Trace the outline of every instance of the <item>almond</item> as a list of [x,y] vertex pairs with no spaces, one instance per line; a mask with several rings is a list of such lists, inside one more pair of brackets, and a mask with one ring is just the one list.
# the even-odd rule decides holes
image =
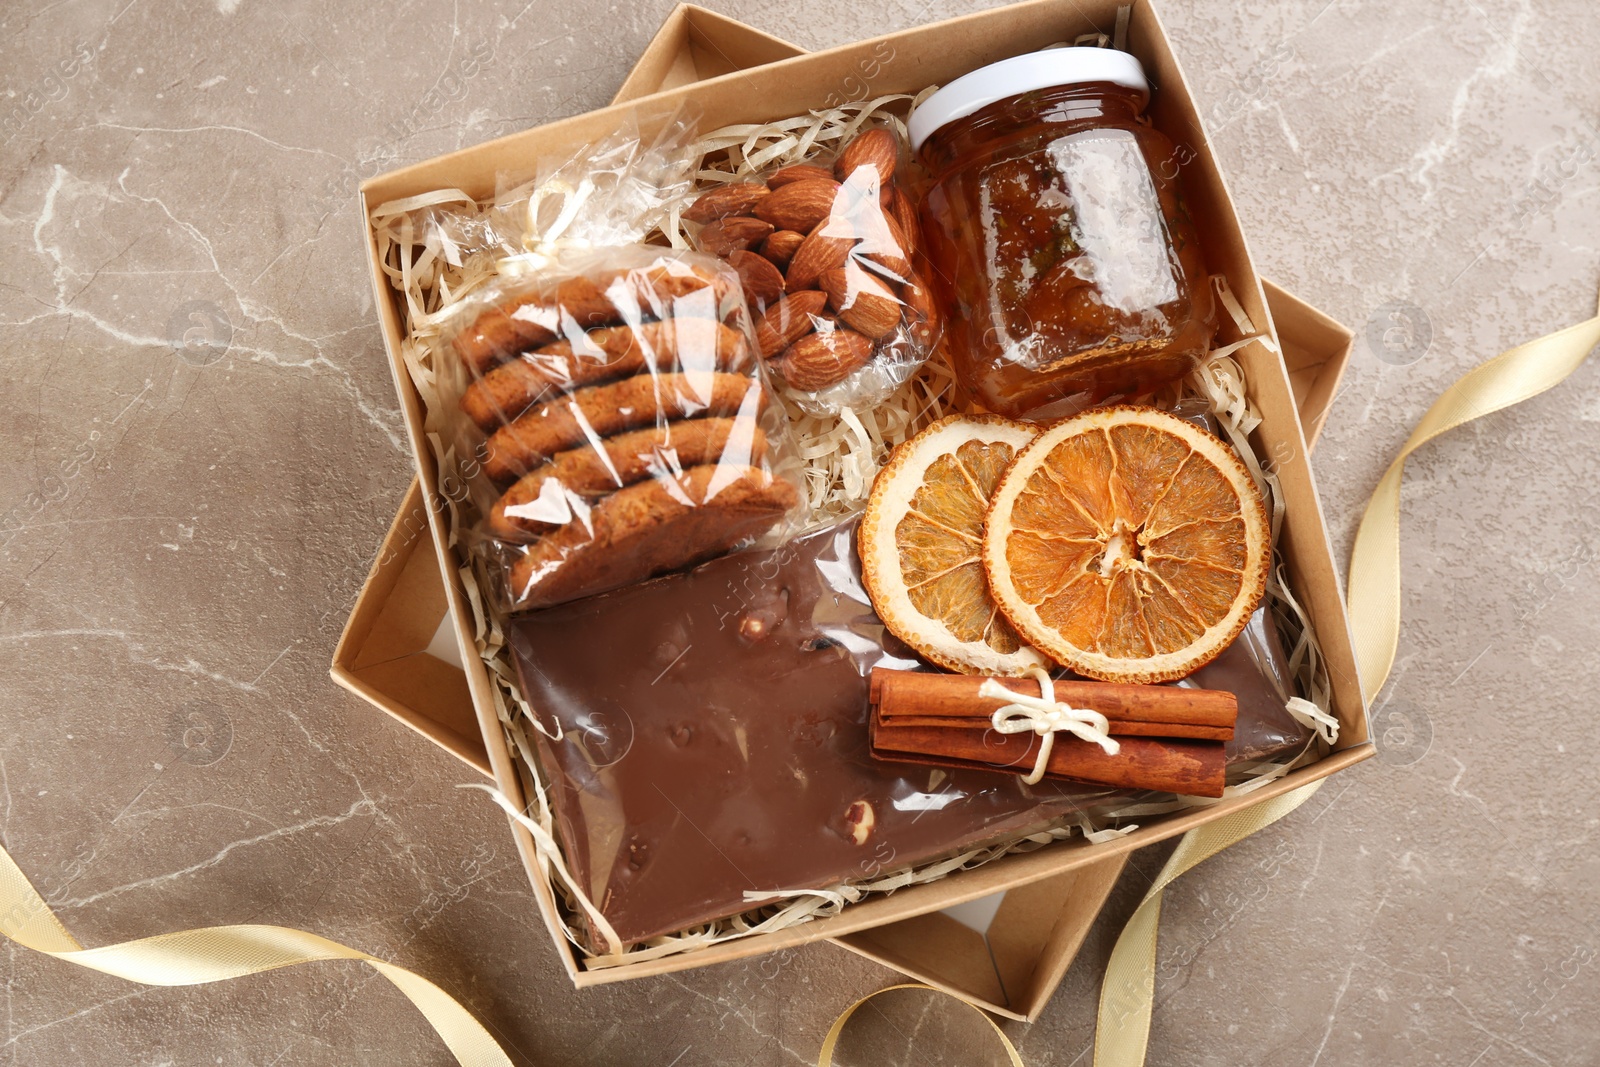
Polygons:
[[829,168],[807,164],[797,164],[780,169],[769,177],[766,183],[770,189],[777,189],[785,185],[804,180],[833,180],[833,173]]
[[754,316],[777,302],[784,292],[784,277],[772,263],[756,252],[740,249],[732,252],[725,258],[740,276],[747,304]]
[[822,271],[839,267],[844,264],[856,242],[856,238],[825,235],[831,220],[825,219],[814,226],[793,255],[786,272],[786,286],[789,291],[814,288]]
[[868,338],[852,330],[836,328],[807,335],[788,347],[777,362],[779,372],[791,387],[804,391],[814,391],[835,384],[863,366],[872,358],[874,345]]
[[845,267],[824,271],[819,278],[820,286],[843,323],[874,341],[882,340],[898,328],[902,315],[902,303],[887,287],[855,263],[849,263]]
[[780,230],[771,234],[763,243],[758,251],[781,270],[787,268],[799,246],[804,240],[805,234],[796,231]]
[[882,224],[873,226],[856,249],[854,254],[880,266],[898,281],[908,281],[913,273],[909,257],[909,246],[903,231],[892,214],[884,213],[875,221]]
[[916,209],[908,196],[901,190],[896,187],[890,205],[890,211],[900,228],[901,236],[907,240],[902,247],[908,256],[916,251],[916,242],[919,235],[919,222]]
[[835,197],[832,216],[840,222],[841,227],[859,238],[887,232],[882,219],[887,215],[887,209],[873,178],[868,172],[859,171],[844,181]]
[[768,186],[760,182],[735,182],[713,188],[700,196],[682,215],[683,220],[700,223],[707,223],[726,216],[749,214],[755,203],[770,193]]
[[756,326],[757,345],[763,357],[773,357],[816,328],[815,318],[824,310],[827,298],[821,291],[806,290],[786,295],[769,307]]
[[940,316],[931,294],[920,278],[914,277],[911,282],[901,287],[901,296],[906,308],[906,315],[912,340],[927,349],[932,346],[940,331]]
[[840,154],[834,166],[835,177],[842,181],[858,168],[864,166],[874,166],[877,171],[880,187],[887,187],[894,173],[898,149],[894,135],[886,129],[875,129],[862,133],[849,143]]
[[772,224],[759,219],[742,216],[727,216],[709,223],[702,227],[695,239],[696,246],[702,251],[726,258],[732,251],[753,248],[773,232]]
[[848,838],[858,846],[866,844],[872,836],[876,820],[874,809],[867,800],[856,800],[850,804],[843,816]]
[[790,183],[770,192],[755,203],[752,210],[757,217],[772,223],[778,229],[807,232],[831,214],[839,183],[826,179],[809,179]]

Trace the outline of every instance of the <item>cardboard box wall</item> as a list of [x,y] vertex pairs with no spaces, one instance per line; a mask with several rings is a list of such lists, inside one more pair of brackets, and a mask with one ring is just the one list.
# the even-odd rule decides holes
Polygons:
[[[585,971],[555,927],[554,899],[538,874],[528,836],[513,826],[547,923],[575,983],[579,986],[730,960],[826,937],[1018,1018],[1035,1015],[1061,975],[1129,852],[1351,764],[1370,754],[1343,608],[1306,455],[1306,443],[1321,425],[1349,351],[1349,331],[1274,287],[1260,287],[1201,126],[1153,9],[1143,2],[1134,7],[1129,43],[1159,87],[1152,109],[1158,125],[1193,151],[1184,179],[1202,227],[1212,269],[1223,271],[1257,326],[1277,329],[1285,361],[1258,344],[1241,351],[1253,399],[1265,418],[1258,443],[1279,457],[1289,511],[1282,543],[1298,593],[1315,621],[1330,663],[1344,733],[1336,754],[1244,799],[1170,816],[1106,846],[1071,841],[853,906],[837,917],[656,962]],[[646,93],[637,101],[645,127],[691,97],[706,126],[776,117],[818,106],[872,69],[872,94],[915,91],[975,66],[1113,25],[1115,5],[1038,0],[809,55],[775,58],[793,46],[697,8],[675,10],[623,90]],[[457,582],[427,589],[427,545],[435,549],[432,577],[458,573],[453,553],[439,548],[439,516],[423,505],[436,494],[437,472],[421,433],[421,405],[397,357],[399,321],[393,294],[373,264],[382,324],[420,475],[340,645],[334,676],[495,779],[514,800],[521,795],[488,694],[488,678],[470,650],[470,620]],[[416,165],[363,183],[364,207],[446,185],[487,196],[500,170],[525,170],[542,154],[564,154],[609,132],[621,115],[610,107]],[[930,945],[955,945],[963,928],[938,911],[997,892],[1023,888],[1001,923],[1007,944],[982,946],[995,957],[988,974],[960,963],[977,953],[930,951]],[[449,633],[469,652],[465,662],[466,703],[453,677],[423,660],[448,661]],[[441,606],[449,610],[444,634],[419,618],[438,620]],[[432,612],[404,608],[431,597]],[[469,710],[475,711],[480,737],[471,737]],[[767,66],[747,70],[744,57]]]

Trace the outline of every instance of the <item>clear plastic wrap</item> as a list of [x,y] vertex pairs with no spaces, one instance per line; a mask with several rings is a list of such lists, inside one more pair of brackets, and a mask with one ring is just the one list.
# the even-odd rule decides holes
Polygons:
[[[539,711],[541,762],[551,771],[557,831],[577,883],[624,942],[636,943],[746,911],[767,900],[873,881],[983,846],[1071,824],[1151,796],[1050,779],[1029,787],[1018,775],[881,762],[868,756],[868,676],[874,666],[917,670],[921,661],[883,628],[861,587],[853,520],[805,535],[771,551],[746,553],[629,589],[521,617],[507,631],[525,694]],[[1280,720],[1288,672],[1276,643],[1265,637],[1265,613],[1196,681],[1237,693],[1240,713],[1228,762],[1265,760],[1304,747],[1309,732]]]
[[865,126],[834,155],[815,155],[797,163],[740,177],[705,190],[684,212],[695,247],[728,260],[742,279],[760,351],[800,408],[812,415],[833,415],[845,407],[868,408],[889,396],[927,360],[939,335],[939,318],[926,285],[916,246],[917,222],[913,205],[896,176],[906,154],[893,125]]
[[640,245],[574,251],[527,277],[491,286],[463,309],[440,374],[441,394],[462,416],[452,419],[457,455],[478,457],[467,481],[484,516],[479,547],[502,563],[505,607],[519,611],[601,592],[703,561],[782,528],[802,497],[781,471],[786,429],[754,355],[738,280],[726,266],[710,257]]
[[435,340],[434,368],[440,411],[435,414],[480,519],[468,540],[502,575],[496,607],[517,612],[598,593],[691,565],[788,529],[801,501],[784,421],[758,359],[738,275],[728,264],[708,255],[641,243],[689,190],[687,130],[671,125],[659,139],[647,145],[630,129],[504,193],[477,219],[443,220],[440,235],[494,257],[494,278],[454,305]]

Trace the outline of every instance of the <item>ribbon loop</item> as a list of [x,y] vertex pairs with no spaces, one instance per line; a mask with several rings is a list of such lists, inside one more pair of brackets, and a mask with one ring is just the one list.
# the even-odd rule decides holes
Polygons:
[[[903,983],[882,988],[857,1000],[836,1019],[825,1036],[817,1061],[818,1067],[831,1067],[835,1048],[845,1026],[856,1011],[869,1001],[882,994],[903,989],[923,989],[939,992],[935,987],[920,983]],[[959,997],[955,999],[973,1009],[991,1028],[1001,1043],[1013,1067],[1024,1067],[1020,1054],[997,1023],[977,1005]]]

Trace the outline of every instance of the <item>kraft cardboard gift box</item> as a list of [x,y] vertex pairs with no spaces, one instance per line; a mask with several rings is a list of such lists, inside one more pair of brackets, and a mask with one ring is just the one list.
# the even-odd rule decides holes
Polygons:
[[[1278,457],[1288,508],[1282,543],[1295,591],[1313,618],[1328,659],[1342,736],[1334,754],[1246,797],[1165,817],[1111,843],[1065,842],[848,907],[840,916],[651,962],[587,971],[556,926],[555,902],[526,833],[512,824],[547,925],[575,984],[583,986],[721,962],[826,938],[1013,1018],[1033,1018],[1048,1000],[1131,851],[1341,769],[1371,754],[1341,598],[1307,458],[1349,356],[1350,331],[1271,284],[1259,282],[1186,85],[1151,4],[1134,4],[1127,42],[1158,86],[1151,115],[1168,134],[1194,150],[1183,179],[1199,214],[1212,268],[1225,274],[1253,322],[1276,337],[1283,358],[1259,343],[1241,350],[1252,399],[1264,416],[1256,444]],[[434,188],[457,187],[479,197],[491,195],[498,171],[525,170],[541,154],[563,155],[610,132],[633,103],[645,128],[691,101],[706,127],[785,116],[859,96],[916,91],[988,62],[1114,26],[1117,5],[1037,0],[812,54],[709,11],[684,4],[671,14],[611,106],[371,179],[362,185],[363,209]],[[524,800],[470,635],[471,620],[458,579],[460,561],[441,536],[435,464],[422,434],[422,406],[398,357],[400,320],[394,295],[374,260],[373,277],[385,340],[419,472],[336,651],[333,677],[494,779],[512,800]],[[985,936],[956,918],[961,906],[1007,890]]]

